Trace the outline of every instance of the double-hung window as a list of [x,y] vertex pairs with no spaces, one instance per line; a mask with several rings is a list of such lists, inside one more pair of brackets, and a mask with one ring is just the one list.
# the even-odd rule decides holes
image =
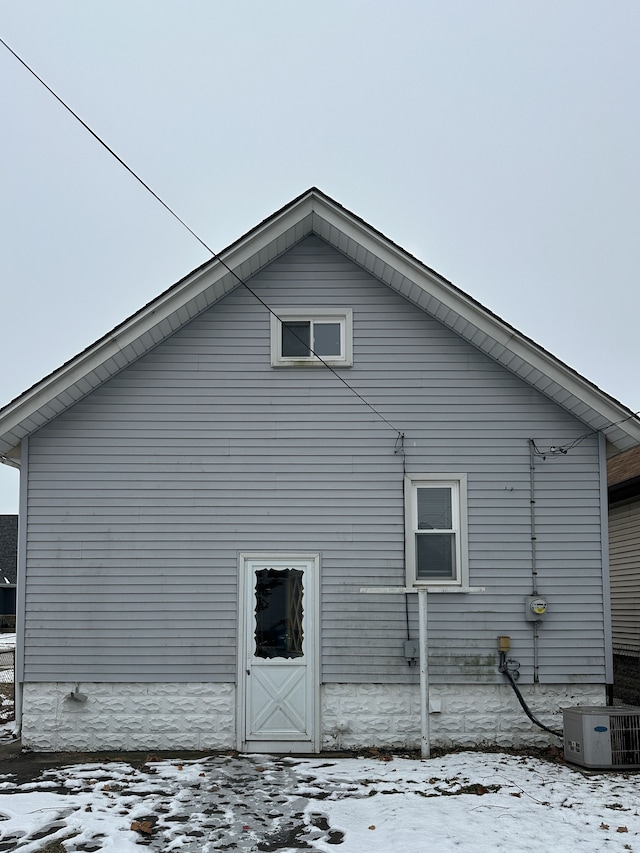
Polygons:
[[407,583],[440,585],[468,585],[466,502],[466,474],[419,474],[407,477],[405,484]]
[[352,327],[352,311],[343,309],[276,309],[271,318],[271,366],[320,366],[327,364],[333,367],[350,367],[353,362]]

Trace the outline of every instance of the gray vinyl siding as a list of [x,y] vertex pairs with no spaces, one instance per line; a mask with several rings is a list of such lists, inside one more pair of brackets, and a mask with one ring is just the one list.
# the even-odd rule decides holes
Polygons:
[[612,506],[609,513],[609,534],[610,550],[612,629],[614,650],[632,652],[640,655],[640,500],[635,500]]
[[[322,681],[405,682],[418,678],[401,656],[408,618],[412,636],[417,635],[416,596],[362,595],[361,586],[404,585],[403,457],[396,450],[396,432],[325,369],[270,368],[269,314],[245,288],[240,288],[30,438],[25,680],[235,681],[238,559],[241,552],[320,553]],[[529,437],[541,447],[568,443],[589,432],[581,423],[315,237],[308,238],[253,278],[250,285],[270,307],[352,307],[354,320],[354,366],[339,373],[405,437],[405,471],[467,473],[470,584],[487,587],[484,595],[431,595],[429,603],[432,682],[496,681],[496,636],[508,633],[524,680],[532,680],[532,624],[524,622],[524,597],[531,592],[531,559]],[[549,614],[540,631],[540,680],[546,683],[604,681],[598,437],[590,434],[566,455],[536,459],[538,586],[549,598]]]

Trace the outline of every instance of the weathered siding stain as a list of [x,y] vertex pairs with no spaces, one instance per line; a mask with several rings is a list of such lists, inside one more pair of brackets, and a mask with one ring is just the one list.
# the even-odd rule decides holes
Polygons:
[[[25,680],[190,681],[235,681],[237,568],[239,551],[320,552],[322,677],[325,682],[414,681],[418,676],[401,657],[407,630],[404,596],[362,595],[361,586],[404,585],[403,467],[394,432],[328,371],[270,367],[268,312],[242,287],[30,438]],[[531,626],[523,620],[524,596],[531,591],[529,437],[542,446],[567,443],[588,431],[578,421],[315,237],[303,241],[252,279],[250,284],[271,307],[351,307],[354,319],[354,367],[340,373],[405,436],[406,472],[467,472],[470,584],[487,587],[484,595],[433,595],[429,603],[432,681],[501,681],[494,665],[497,634],[509,634],[525,681],[532,672]],[[539,589],[550,597],[550,613],[540,631],[540,675],[544,682],[604,681],[604,668],[597,438],[594,434],[565,455],[536,461]],[[409,598],[411,631],[418,632],[414,595]]]

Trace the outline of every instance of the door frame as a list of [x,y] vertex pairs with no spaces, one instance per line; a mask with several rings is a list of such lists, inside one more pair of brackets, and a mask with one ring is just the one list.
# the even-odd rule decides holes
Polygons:
[[[313,647],[307,661],[307,667],[311,693],[310,706],[312,735],[311,742],[311,751],[320,753],[321,743],[320,683],[320,557],[319,553],[297,552],[241,552],[238,558],[238,607],[237,634],[236,747],[240,753],[247,751],[246,727],[247,723],[246,711],[247,693],[247,663],[250,656],[248,598],[249,590],[254,588],[249,582],[248,562],[294,562],[303,561],[311,564],[311,579],[309,584],[309,570],[305,570],[305,590],[309,589],[312,594],[312,606],[307,610],[307,601],[305,597],[305,625],[306,635]],[[296,750],[291,748],[291,742],[278,743],[273,741],[269,751],[277,752],[280,746],[287,746],[287,752]],[[300,743],[308,744],[309,740]]]

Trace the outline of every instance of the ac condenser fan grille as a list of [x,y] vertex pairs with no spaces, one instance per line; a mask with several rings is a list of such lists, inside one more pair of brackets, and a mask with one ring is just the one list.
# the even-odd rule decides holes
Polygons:
[[612,764],[617,765],[640,765],[640,718],[639,714],[620,715],[616,714],[610,717]]

